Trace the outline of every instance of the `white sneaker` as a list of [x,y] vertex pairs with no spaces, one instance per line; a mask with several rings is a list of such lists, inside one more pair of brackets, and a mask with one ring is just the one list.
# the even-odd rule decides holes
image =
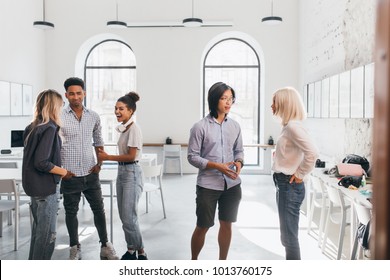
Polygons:
[[70,251],[69,260],[81,260],[81,248],[76,245],[75,245],[71,247],[70,246]]
[[112,244],[113,243],[107,242],[105,247],[102,247],[100,253],[100,258],[103,260],[119,260],[119,258],[116,254],[116,252]]

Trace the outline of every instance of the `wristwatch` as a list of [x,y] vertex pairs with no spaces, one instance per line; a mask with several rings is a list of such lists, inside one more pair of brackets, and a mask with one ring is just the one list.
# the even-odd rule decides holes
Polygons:
[[102,163],[97,163],[96,165],[100,167],[102,166]]
[[238,159],[234,161],[236,162],[240,162],[241,164],[241,168],[245,167],[244,166],[244,161],[242,159]]

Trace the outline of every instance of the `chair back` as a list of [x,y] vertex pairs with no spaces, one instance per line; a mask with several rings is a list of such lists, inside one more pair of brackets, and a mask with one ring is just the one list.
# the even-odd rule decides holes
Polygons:
[[14,179],[0,179],[0,194],[8,194],[13,193],[16,195],[17,195],[17,191],[16,184]]
[[329,200],[331,201],[334,206],[342,207],[342,209],[345,209],[346,205],[345,206],[345,201],[343,195],[339,189],[335,187],[328,184],[326,184],[326,187]]
[[370,209],[356,201],[354,201],[354,208],[356,212],[357,218],[359,222],[365,225],[367,225],[371,218],[371,209]]
[[310,182],[313,189],[317,193],[323,193],[324,191],[323,183],[320,178],[319,178],[315,176],[310,176],[310,180],[311,180]]
[[178,156],[178,158],[181,154],[181,145],[164,145],[163,147],[163,151],[166,157],[167,156]]
[[160,191],[162,205],[164,218],[166,218],[165,206],[164,202],[162,186],[162,181],[163,165],[161,164],[159,165],[145,165],[141,166],[143,173],[143,178],[145,179],[149,179],[149,181],[145,180],[143,188],[143,192],[147,195],[145,195],[146,201],[146,213],[148,213],[149,199],[149,193],[152,192],[156,191]]
[[144,177],[147,178],[151,178],[155,177],[162,176],[162,166],[161,164],[159,165],[151,165],[153,166],[146,165],[142,165],[142,169]]

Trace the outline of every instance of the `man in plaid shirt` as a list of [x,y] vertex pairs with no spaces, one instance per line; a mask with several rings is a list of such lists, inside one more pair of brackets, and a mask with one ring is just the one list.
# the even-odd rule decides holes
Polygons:
[[98,233],[101,246],[100,259],[118,259],[112,244],[108,241],[107,234],[105,213],[99,175],[101,167],[101,163],[96,161],[94,154],[104,146],[101,131],[101,124],[99,115],[95,112],[84,107],[83,102],[85,95],[85,88],[84,81],[79,78],[72,77],[65,81],[64,86],[66,91],[65,96],[70,104],[63,109],[62,116],[62,121],[61,134],[63,137],[63,144],[61,152],[62,163],[65,168],[76,175],[68,180],[61,180],[61,192],[63,195],[66,220],[66,224],[70,239],[70,260],[77,260],[81,259],[81,248],[78,237],[78,222],[77,215],[82,192],[89,203],[94,215],[94,223]]

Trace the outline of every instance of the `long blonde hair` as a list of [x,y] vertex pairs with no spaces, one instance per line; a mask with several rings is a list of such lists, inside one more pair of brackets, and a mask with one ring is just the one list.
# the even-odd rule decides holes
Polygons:
[[60,115],[63,102],[62,96],[56,91],[52,89],[48,89],[39,93],[36,100],[34,108],[34,113],[33,120],[31,124],[31,129],[25,140],[25,145],[29,137],[34,128],[41,125],[45,124],[52,120],[56,125],[61,126]]
[[277,90],[273,95],[273,100],[275,108],[275,115],[281,118],[283,126],[287,124],[290,120],[304,120],[306,117],[306,111],[305,111],[302,99],[300,95],[296,89],[291,87],[285,87]]

